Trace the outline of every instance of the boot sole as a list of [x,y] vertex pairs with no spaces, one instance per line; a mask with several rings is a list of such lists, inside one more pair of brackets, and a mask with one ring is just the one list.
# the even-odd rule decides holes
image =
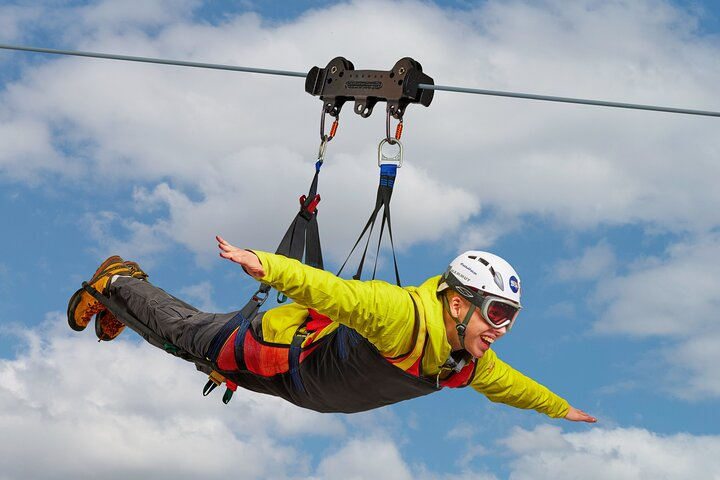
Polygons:
[[88,325],[79,325],[75,322],[74,315],[75,311],[80,303],[82,295],[85,289],[81,288],[71,296],[69,302],[67,311],[68,319],[68,323],[71,329],[78,331],[83,331]]
[[95,332],[97,337],[99,341],[111,341],[121,334],[125,327],[125,325],[120,322],[116,319],[122,326],[118,330],[116,334],[111,336],[105,333],[102,328],[102,321],[103,317],[109,313],[109,310],[103,310],[96,315],[95,322]]

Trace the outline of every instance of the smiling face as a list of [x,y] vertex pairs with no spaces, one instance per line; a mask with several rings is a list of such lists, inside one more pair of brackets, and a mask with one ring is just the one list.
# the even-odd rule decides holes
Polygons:
[[[483,356],[493,343],[507,333],[507,327],[497,328],[493,327],[485,321],[481,314],[480,309],[476,308],[465,330],[464,349],[474,357],[479,358]],[[456,327],[457,323],[452,317],[462,320],[464,319],[472,305],[468,301],[449,291],[448,296],[448,304],[450,311],[444,311],[444,317],[447,335],[449,341],[453,350],[459,350],[463,348],[460,341]]]

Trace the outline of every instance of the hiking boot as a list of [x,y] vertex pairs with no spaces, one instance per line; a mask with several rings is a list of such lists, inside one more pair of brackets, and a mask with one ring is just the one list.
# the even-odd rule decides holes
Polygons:
[[[81,288],[74,293],[70,299],[67,312],[69,325],[73,330],[80,331],[84,330],[91,320],[92,316],[106,309],[106,307],[87,292],[84,288]],[[115,275],[123,275],[130,276],[132,272],[119,256],[111,256],[104,262],[100,266],[96,271],[92,279],[87,284],[102,294],[107,295],[107,288],[111,279]]]
[[99,341],[110,341],[117,337],[124,329],[125,325],[116,319],[116,318],[109,310],[105,309],[97,313],[95,320],[95,329],[96,335]]
[[143,281],[147,281],[149,275],[142,270],[137,262],[127,261],[126,260],[125,265],[130,268],[131,273],[131,277],[139,279]]
[[[116,318],[113,313],[106,309],[97,313],[95,320],[95,330],[97,338],[101,341],[110,341],[116,338],[124,329],[125,325]],[[141,268],[137,262],[127,261],[123,263],[130,269],[131,277],[147,282],[148,276]]]

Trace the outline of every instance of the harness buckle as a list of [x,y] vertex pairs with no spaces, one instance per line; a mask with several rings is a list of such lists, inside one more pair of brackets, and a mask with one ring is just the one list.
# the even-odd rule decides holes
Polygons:
[[306,220],[310,220],[310,219],[316,212],[318,203],[320,202],[321,198],[319,194],[316,194],[315,197],[309,200],[306,195],[302,195],[299,200],[301,208],[300,213]]
[[213,370],[208,377],[208,381],[205,386],[203,390],[203,396],[208,396],[215,388],[219,386],[225,381],[226,381],[225,377],[215,370]]

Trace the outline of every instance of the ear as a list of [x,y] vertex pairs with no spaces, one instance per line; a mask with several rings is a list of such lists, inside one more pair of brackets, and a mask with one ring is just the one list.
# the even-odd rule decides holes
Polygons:
[[460,309],[462,305],[462,300],[459,295],[452,293],[448,294],[448,304],[450,309],[450,313],[451,313],[453,317],[459,317]]

